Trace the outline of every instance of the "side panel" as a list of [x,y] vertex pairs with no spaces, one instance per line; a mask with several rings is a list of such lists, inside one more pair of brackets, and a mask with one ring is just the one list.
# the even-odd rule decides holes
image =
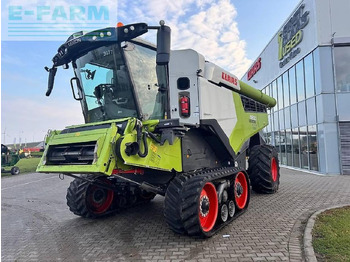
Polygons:
[[211,119],[215,119],[229,139],[231,147],[232,147],[235,153],[239,152],[245,142],[262,129],[268,124],[268,118],[266,113],[248,112],[245,111],[239,94],[228,89],[227,88],[218,86],[204,79],[199,77],[198,80],[200,104],[200,116],[201,120]]
[[[198,77],[204,69],[204,57],[195,51],[193,50],[181,50],[177,51],[171,51],[171,57],[169,67],[170,102],[171,119],[180,119],[180,123],[190,125],[199,125],[199,114],[198,91],[197,79]],[[187,117],[183,117],[180,113],[180,104],[179,102],[181,94],[185,94],[189,96],[190,102],[190,115]],[[189,82],[188,88],[184,89],[179,89],[179,84],[178,80],[182,78],[188,78]]]
[[216,119],[226,135],[230,138],[232,131],[236,125],[237,119],[236,109],[234,105],[234,101],[232,95],[232,91],[226,88],[215,85],[203,78],[198,78],[199,93],[200,101],[200,119]]
[[222,159],[218,156],[217,156],[213,150],[213,146],[209,144],[208,138],[210,138],[209,134],[203,130],[197,128],[193,128],[188,132],[185,135],[182,139],[182,156],[183,162],[182,160],[183,171],[186,172],[197,169],[206,168],[220,167]]
[[[167,140],[163,145],[154,142],[149,138],[147,138],[148,152],[147,156],[143,158],[138,156],[137,154],[128,156],[125,152],[126,144],[131,143],[136,141],[136,132],[125,135],[120,145],[119,150],[121,156],[124,161],[125,165],[135,166],[147,168],[150,168],[167,171],[172,171],[173,169],[179,172],[182,171],[181,158],[181,138],[176,138],[173,144],[170,146]],[[144,153],[144,149],[142,145],[141,150]]]
[[233,97],[236,111],[237,115],[237,123],[234,128],[230,136],[230,143],[235,152],[238,152],[246,141],[261,130],[268,125],[268,118],[267,113],[245,112],[240,95],[237,93],[233,92]]

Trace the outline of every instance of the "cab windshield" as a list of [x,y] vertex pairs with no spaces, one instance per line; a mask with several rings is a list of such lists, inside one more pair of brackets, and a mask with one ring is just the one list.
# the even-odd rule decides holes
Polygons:
[[101,47],[93,50],[76,60],[76,65],[75,72],[81,83],[83,99],[82,104],[86,122],[96,122],[123,118],[128,117],[139,117],[144,120],[151,119],[160,119],[164,117],[164,107],[162,101],[162,94],[159,90],[156,71],[156,51],[147,47],[132,43],[124,43],[122,48],[120,44]]

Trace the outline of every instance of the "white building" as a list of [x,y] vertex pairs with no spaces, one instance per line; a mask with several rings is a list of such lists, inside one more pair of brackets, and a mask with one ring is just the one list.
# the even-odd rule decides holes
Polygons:
[[350,174],[350,0],[303,0],[295,9],[265,48],[242,79],[245,82],[276,98],[278,104],[270,112],[269,118],[270,124],[265,130],[266,139],[280,149],[280,161],[283,165],[316,171],[325,174]]

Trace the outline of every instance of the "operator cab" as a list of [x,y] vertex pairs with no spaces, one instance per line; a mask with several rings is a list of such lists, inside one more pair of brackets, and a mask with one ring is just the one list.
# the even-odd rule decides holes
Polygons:
[[[58,53],[53,58],[54,65],[51,69],[45,68],[49,73],[49,79],[47,97],[51,93],[56,72],[58,66],[62,65],[66,69],[71,62],[75,75],[71,81],[71,85],[74,98],[80,101],[86,123],[99,122],[116,119],[135,117],[141,120],[158,119],[163,119],[167,117],[168,105],[168,66],[170,50],[170,28],[161,23],[161,27],[150,27],[145,24],[141,23],[132,25],[98,30],[88,33],[78,32],[69,37],[65,43],[58,49]],[[145,33],[150,29],[158,29],[157,39],[160,49],[149,43],[136,37]],[[75,88],[78,92],[78,96],[75,95]],[[73,85],[75,79],[76,87]]]
[[[132,42],[119,43],[107,46],[100,47],[89,52],[76,60],[76,64],[74,71],[80,82],[82,98],[81,102],[85,117],[86,123],[103,121],[131,117],[137,117],[141,116],[143,120],[154,119],[163,119],[165,108],[161,98],[162,92],[159,88],[160,84],[157,78],[156,69],[156,48],[143,42],[136,40]],[[142,104],[137,102],[142,100]]]

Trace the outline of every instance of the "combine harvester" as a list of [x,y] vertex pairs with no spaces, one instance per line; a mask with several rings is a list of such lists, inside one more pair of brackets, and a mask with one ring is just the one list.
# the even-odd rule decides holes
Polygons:
[[[51,94],[57,69],[60,65],[67,69],[71,63],[75,76],[71,80],[72,96],[81,103],[85,124],[68,127],[61,131],[50,131],[46,138],[46,149],[36,171],[44,173],[60,173],[74,177],[67,192],[67,204],[74,214],[87,218],[96,218],[123,208],[150,201],[158,194],[165,197],[164,217],[171,229],[178,233],[196,236],[208,237],[233,220],[247,209],[250,198],[250,188],[260,193],[276,193],[279,185],[279,163],[276,148],[265,144],[259,132],[268,125],[267,108],[276,105],[275,100],[242,82],[235,76],[216,65],[205,60],[204,56],[193,50],[170,50],[170,28],[161,21],[159,27],[140,23],[105,28],[87,33],[78,32],[69,37],[53,58],[53,66],[45,69],[49,72],[47,96]],[[157,47],[139,38],[149,30],[157,30]],[[247,169],[247,156],[249,164]]]

